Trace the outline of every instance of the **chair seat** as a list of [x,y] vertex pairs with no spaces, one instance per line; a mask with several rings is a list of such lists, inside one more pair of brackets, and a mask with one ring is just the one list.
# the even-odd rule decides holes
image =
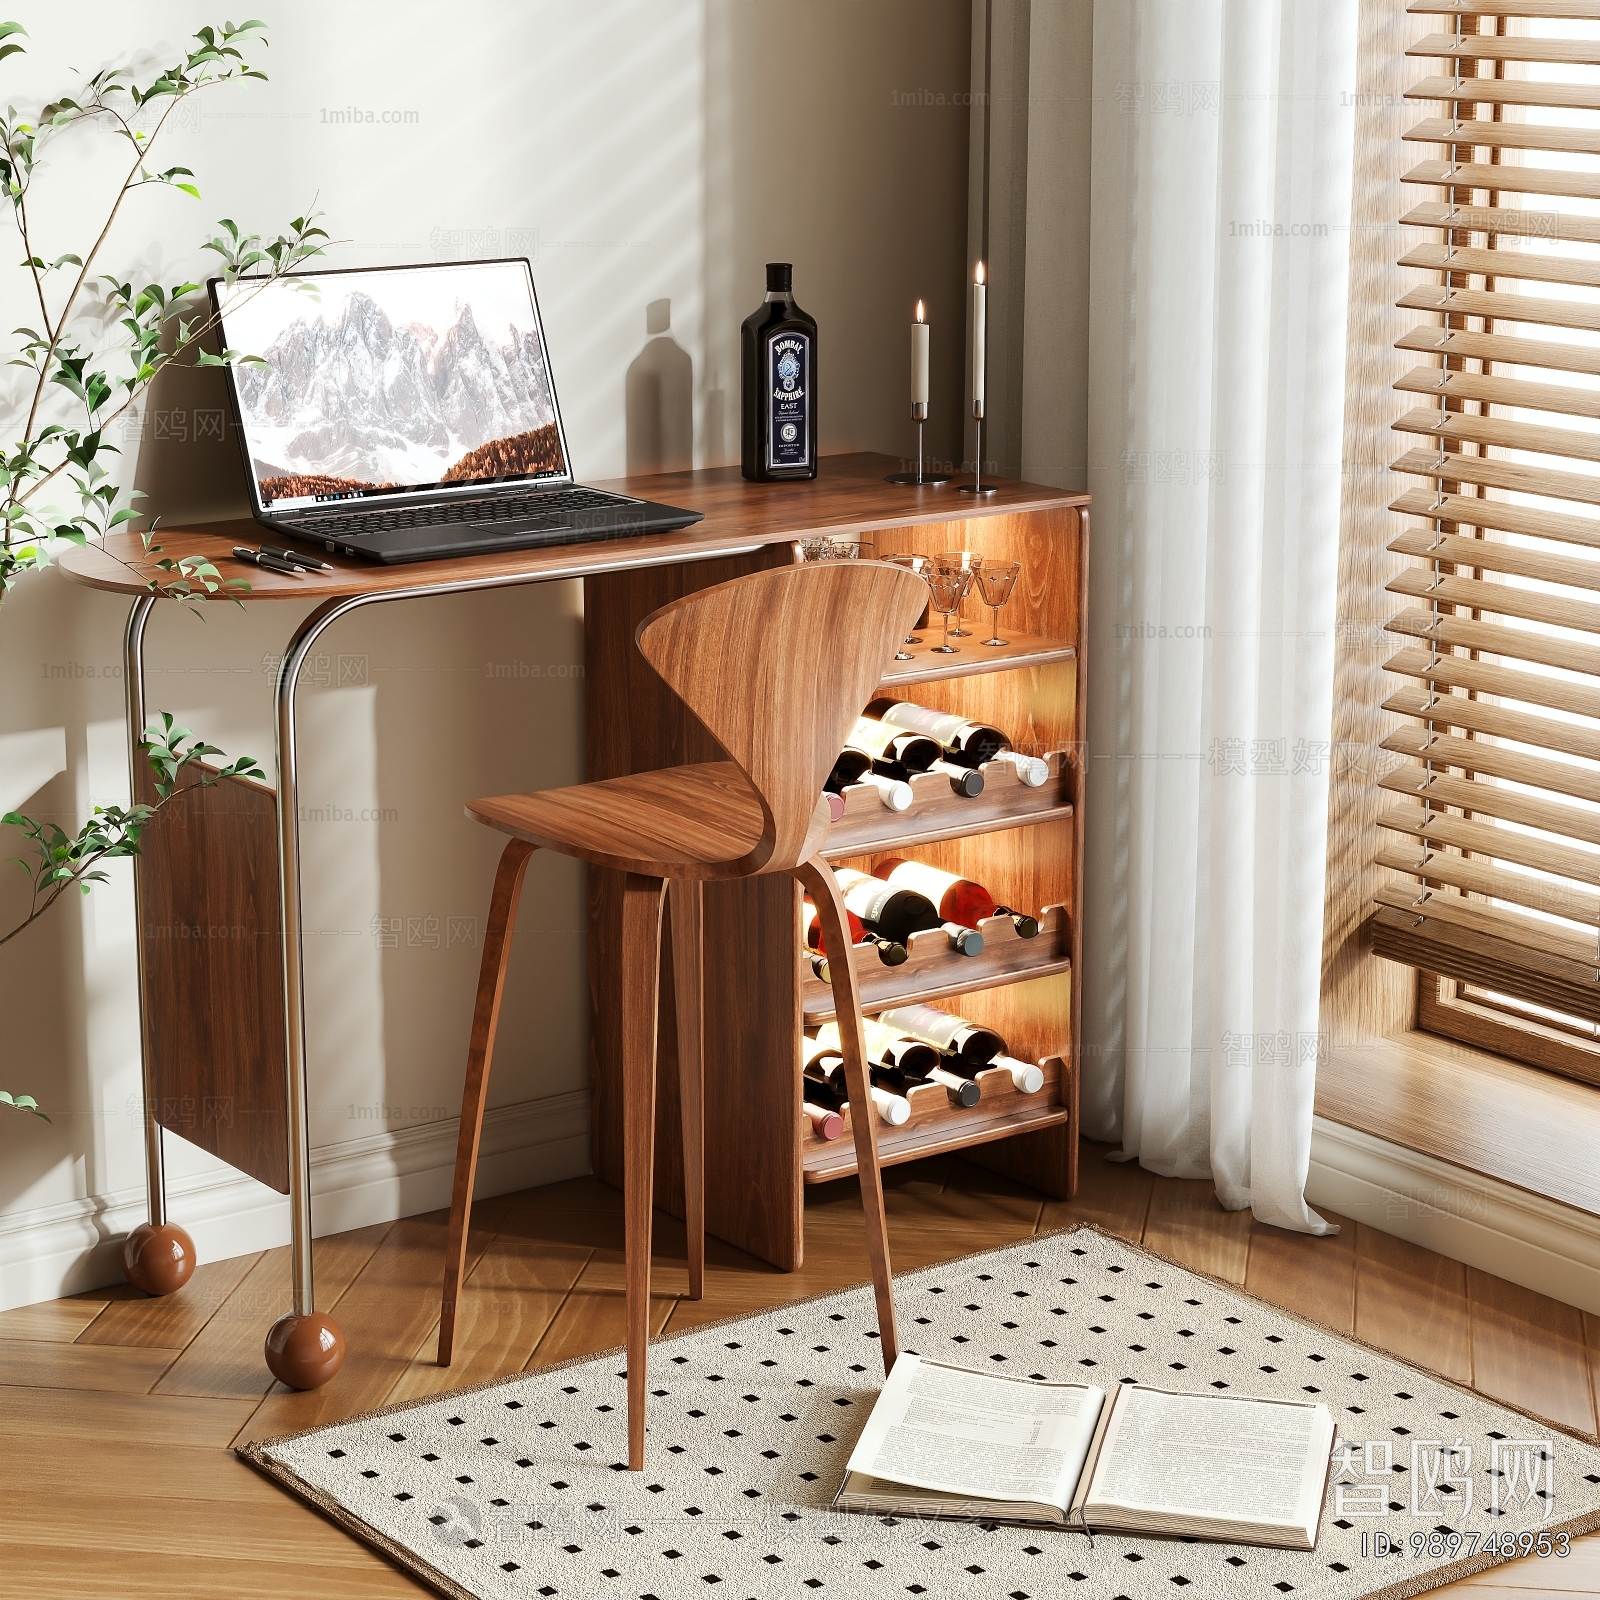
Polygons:
[[659,878],[710,878],[743,876],[752,869],[744,861],[762,840],[765,818],[761,801],[741,769],[730,761],[669,768],[563,788],[470,801],[466,814],[494,828],[542,847],[607,867]]

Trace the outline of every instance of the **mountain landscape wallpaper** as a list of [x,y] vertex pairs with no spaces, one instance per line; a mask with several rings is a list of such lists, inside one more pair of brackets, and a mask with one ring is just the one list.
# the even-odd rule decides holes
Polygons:
[[241,415],[263,503],[313,496],[567,471],[536,314],[521,265],[473,264],[405,273],[359,273],[321,278],[315,293],[281,282],[223,307],[228,345],[261,356],[266,364],[235,367]]

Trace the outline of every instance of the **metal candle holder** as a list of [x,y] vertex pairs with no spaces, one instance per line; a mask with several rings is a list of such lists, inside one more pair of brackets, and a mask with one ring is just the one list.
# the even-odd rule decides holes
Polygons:
[[940,486],[949,482],[949,476],[936,473],[926,474],[924,470],[923,430],[929,407],[927,402],[914,402],[911,407],[911,415],[917,426],[917,468],[915,473],[905,472],[888,475],[886,481],[898,484],[917,486]]
[[972,413],[977,425],[975,469],[974,481],[970,484],[957,485],[956,492],[978,495],[992,495],[998,492],[996,485],[984,485],[981,480],[982,456],[981,451],[982,429],[985,406],[982,400],[974,399]]

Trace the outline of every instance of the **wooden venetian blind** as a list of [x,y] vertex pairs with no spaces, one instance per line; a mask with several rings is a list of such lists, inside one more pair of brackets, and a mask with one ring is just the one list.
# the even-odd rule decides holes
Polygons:
[[1404,225],[1430,232],[1398,261],[1419,276],[1397,304],[1420,314],[1397,344],[1416,361],[1395,384],[1409,402],[1393,425],[1409,446],[1392,466],[1411,482],[1391,505],[1406,521],[1388,548],[1409,560],[1388,588],[1408,602],[1386,625],[1400,647],[1385,665],[1405,682],[1383,704],[1410,720],[1382,744],[1404,760],[1381,777],[1384,881],[1368,924],[1377,953],[1578,1021],[1600,1023],[1600,0],[1412,0],[1407,9],[1439,23],[1407,53],[1431,62],[1407,96],[1426,114],[1407,131]]

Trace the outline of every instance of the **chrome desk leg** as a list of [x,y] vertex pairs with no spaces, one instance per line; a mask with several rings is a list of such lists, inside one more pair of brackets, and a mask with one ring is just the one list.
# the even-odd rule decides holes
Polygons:
[[300,672],[313,642],[335,618],[381,596],[356,596],[328,601],[307,617],[295,634],[279,668],[276,687],[277,808],[282,938],[289,1193],[291,1206],[293,1310],[275,1321],[264,1342],[267,1365],[279,1380],[296,1389],[320,1388],[338,1372],[346,1353],[343,1335],[333,1317],[317,1312],[314,1296],[302,918],[299,849],[295,692]]
[[[144,917],[142,898],[143,860],[138,854],[132,860],[136,926],[135,942],[144,1128],[147,1174],[148,1220],[132,1230],[123,1244],[123,1265],[128,1280],[146,1293],[163,1296],[181,1287],[192,1275],[197,1259],[193,1241],[184,1229],[166,1220],[163,1136],[157,1113],[145,964],[143,951]],[[141,741],[146,722],[143,651],[144,630],[158,596],[148,593],[135,599],[128,615],[124,644],[124,673],[129,757],[130,803],[138,803],[144,759]]]

